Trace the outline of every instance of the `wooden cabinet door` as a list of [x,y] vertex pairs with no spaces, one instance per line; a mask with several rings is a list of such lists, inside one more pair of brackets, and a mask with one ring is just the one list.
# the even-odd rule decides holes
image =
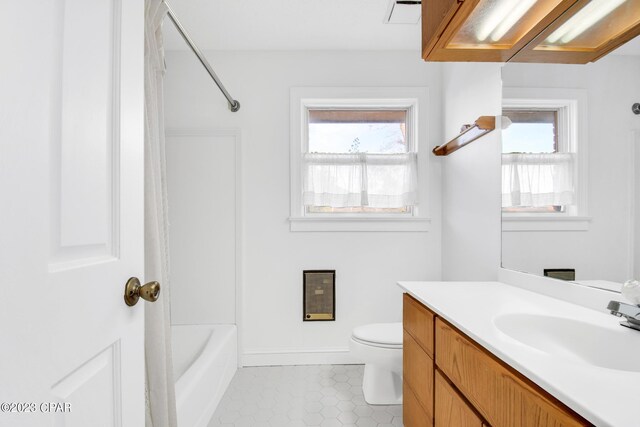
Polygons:
[[406,381],[403,382],[403,419],[404,427],[433,427],[433,417],[425,411],[422,404],[418,400],[412,389],[408,386]]
[[458,0],[426,0],[422,2],[422,50],[423,58],[426,58],[435,45],[441,35],[461,5],[462,1]]
[[447,379],[438,371],[435,372],[435,427],[448,427],[452,426],[461,427],[483,427],[482,419],[476,413],[456,391],[452,388]]
[[405,329],[403,341],[403,375],[404,381],[411,389],[416,398],[422,406],[426,414],[431,418],[433,417],[433,403],[434,365],[433,361],[429,356]]
[[587,426],[591,424],[572,412],[546,392],[539,388],[512,369],[506,367],[478,345],[437,317],[436,322],[436,365],[461,392],[486,420],[494,427],[536,427]]
[[434,354],[434,321],[435,315],[420,303],[416,300],[407,294],[404,294],[403,301],[403,327],[433,360]]

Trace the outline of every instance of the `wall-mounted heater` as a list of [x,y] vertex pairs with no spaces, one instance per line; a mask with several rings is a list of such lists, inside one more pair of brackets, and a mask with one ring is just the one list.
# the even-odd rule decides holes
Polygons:
[[335,321],[335,270],[303,270],[303,321]]
[[576,274],[575,273],[575,269],[571,268],[554,268],[552,269],[544,269],[543,272],[544,276],[556,279],[568,281],[575,281]]
[[421,18],[422,12],[421,1],[409,0],[389,0],[389,4],[385,16],[384,23],[393,24],[417,24]]

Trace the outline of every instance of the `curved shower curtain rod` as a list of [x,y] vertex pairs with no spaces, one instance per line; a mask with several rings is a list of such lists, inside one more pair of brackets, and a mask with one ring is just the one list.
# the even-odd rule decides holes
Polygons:
[[240,105],[239,101],[233,99],[219,79],[209,63],[190,37],[182,25],[181,25],[167,1],[163,1],[167,8],[167,13],[172,22],[182,37],[198,58],[227,100],[229,108],[232,112],[236,112],[240,109]]

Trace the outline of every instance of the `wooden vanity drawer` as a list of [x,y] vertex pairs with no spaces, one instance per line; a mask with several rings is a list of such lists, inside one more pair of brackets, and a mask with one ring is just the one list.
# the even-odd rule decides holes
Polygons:
[[405,293],[403,297],[403,328],[410,333],[417,342],[427,353],[432,359],[434,356],[434,314],[412,297]]
[[408,387],[406,380],[403,383],[403,419],[404,427],[433,427],[433,417],[425,412],[425,410],[419,402],[409,385]]
[[527,380],[515,371],[499,362],[485,350],[449,325],[438,318],[435,327],[436,365],[463,394],[493,427],[543,427],[586,426],[591,425],[573,413],[563,405],[534,384]]
[[425,413],[432,419],[433,415],[434,362],[431,358],[410,334],[405,329],[403,339],[403,375],[404,381],[412,390],[415,397],[421,405]]
[[483,427],[483,421],[476,413],[449,383],[439,371],[435,372],[435,427],[447,427],[451,426],[462,427]]

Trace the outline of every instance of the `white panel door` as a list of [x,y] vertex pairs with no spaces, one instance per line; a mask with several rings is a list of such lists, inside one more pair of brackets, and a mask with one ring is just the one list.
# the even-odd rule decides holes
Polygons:
[[59,0],[2,2],[0,49],[3,53],[0,97],[0,389],[0,426],[142,427],[144,423],[143,303],[128,308],[122,299],[127,278],[144,274],[143,190],[144,153],[143,148],[143,52],[144,0]]

